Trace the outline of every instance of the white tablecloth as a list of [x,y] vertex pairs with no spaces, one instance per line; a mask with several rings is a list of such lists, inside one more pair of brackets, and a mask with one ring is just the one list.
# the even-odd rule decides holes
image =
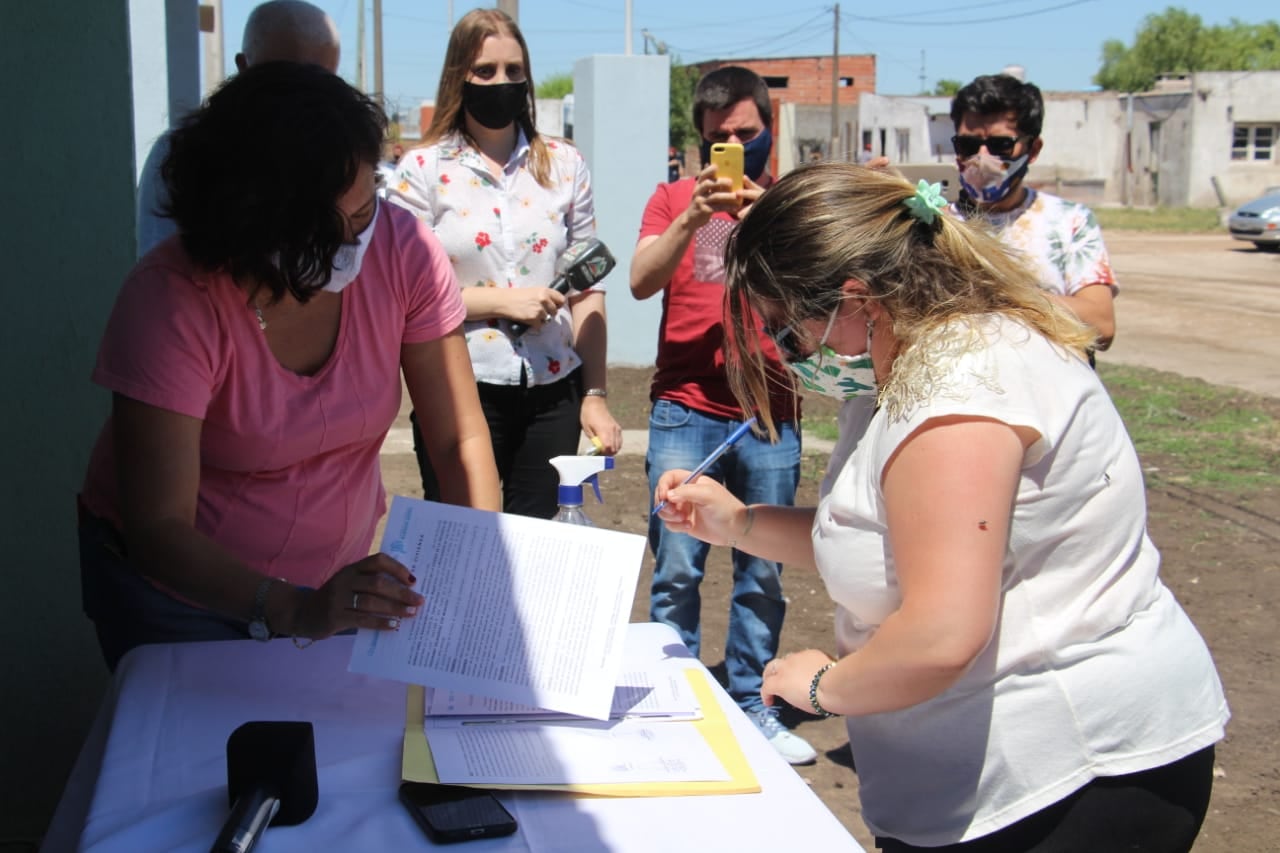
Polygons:
[[[428,849],[432,846],[397,800],[405,706],[405,684],[348,673],[352,638],[332,638],[300,651],[287,640],[176,644],[139,647],[123,659],[64,793],[42,849],[51,853],[66,851],[207,851],[228,813],[225,754],[227,736],[241,723],[252,720],[305,720],[314,724],[320,796],[316,813],[301,826],[269,828],[256,849],[262,853]],[[551,792],[499,794],[520,825],[517,835],[468,843],[459,851],[613,851],[706,853],[771,849],[859,853],[863,850],[717,685],[715,691],[764,790],[760,794],[666,798],[591,798]],[[655,658],[689,655],[672,630],[659,624],[636,624],[628,629],[651,645]]]

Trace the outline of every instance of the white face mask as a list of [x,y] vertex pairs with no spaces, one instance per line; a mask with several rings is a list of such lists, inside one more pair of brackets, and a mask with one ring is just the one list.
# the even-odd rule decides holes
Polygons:
[[877,394],[878,388],[870,353],[872,323],[868,321],[867,352],[853,356],[839,354],[826,345],[838,311],[839,306],[834,310],[814,353],[803,359],[793,362],[787,362],[787,367],[798,376],[803,387],[820,394],[843,401],[862,396],[873,396]]
[[330,281],[322,288],[326,291],[339,293],[355,280],[360,271],[365,253],[369,245],[380,209],[380,202],[375,198],[375,211],[368,224],[356,237],[356,244],[343,244],[335,255],[332,266]]
[[964,191],[976,201],[986,204],[993,204],[1005,198],[1019,179],[1024,175],[1029,158],[1028,153],[1011,160],[996,157],[984,151],[980,152],[963,161],[960,171],[960,180]]

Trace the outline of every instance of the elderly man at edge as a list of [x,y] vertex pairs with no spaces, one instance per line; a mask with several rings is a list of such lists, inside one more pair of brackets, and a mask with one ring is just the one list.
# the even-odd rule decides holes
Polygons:
[[[336,25],[324,11],[303,0],[268,0],[253,9],[246,23],[241,50],[234,58],[239,72],[257,63],[276,61],[289,61],[316,65],[336,74],[340,56],[340,40]],[[169,135],[166,131],[153,145],[140,176],[137,194],[137,257],[141,257],[177,230],[175,223],[162,213],[168,206],[168,195],[159,170],[169,150]]]

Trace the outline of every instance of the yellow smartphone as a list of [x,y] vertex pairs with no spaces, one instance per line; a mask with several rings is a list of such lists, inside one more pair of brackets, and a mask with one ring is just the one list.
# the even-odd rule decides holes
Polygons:
[[743,145],[736,143],[713,143],[711,147],[711,162],[716,168],[716,179],[731,179],[734,192],[740,192],[743,188],[744,164]]

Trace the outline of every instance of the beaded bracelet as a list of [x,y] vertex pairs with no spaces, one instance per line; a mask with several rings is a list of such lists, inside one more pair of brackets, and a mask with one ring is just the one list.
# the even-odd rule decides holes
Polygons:
[[837,664],[835,661],[831,661],[818,670],[812,679],[809,691],[809,700],[815,714],[823,718],[828,718],[837,715],[832,712],[828,711],[822,707],[818,700],[817,695],[820,680],[825,673]]

